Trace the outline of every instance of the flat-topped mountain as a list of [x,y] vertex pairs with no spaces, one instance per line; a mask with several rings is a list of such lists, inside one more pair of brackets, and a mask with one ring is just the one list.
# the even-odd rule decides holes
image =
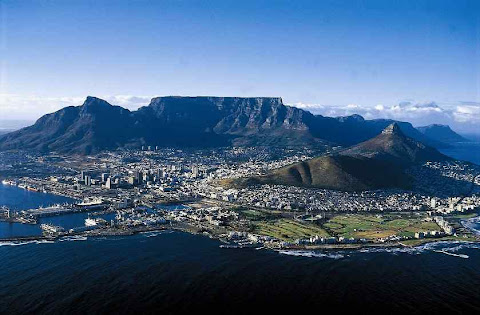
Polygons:
[[[358,115],[343,117],[327,117],[313,114],[298,108],[284,105],[280,97],[184,97],[174,96],[153,98],[150,104],[135,111],[130,111],[118,106],[114,106],[103,100],[89,96],[81,106],[70,106],[42,117],[33,125],[0,137],[0,150],[23,149],[45,152],[52,151],[71,153],[89,154],[109,149],[126,148],[138,148],[142,145],[180,147],[198,147],[235,145],[240,146],[315,146],[321,144],[348,146],[364,141],[374,136],[394,121],[381,119],[377,120],[366,120]],[[397,122],[407,136],[434,146],[442,146],[440,142],[430,139],[416,129],[409,123]]]
[[409,188],[412,180],[404,171],[407,166],[428,161],[446,161],[451,159],[434,149],[404,135],[397,123],[393,123],[386,128],[377,136],[372,139],[354,146],[337,154],[318,157],[310,160],[297,163],[275,170],[264,176],[227,180],[227,185],[242,186],[254,184],[276,184],[349,191],[357,191],[388,188]]
[[470,141],[454,131],[447,125],[435,124],[416,128],[423,134],[429,138],[440,142],[449,143],[465,142]]

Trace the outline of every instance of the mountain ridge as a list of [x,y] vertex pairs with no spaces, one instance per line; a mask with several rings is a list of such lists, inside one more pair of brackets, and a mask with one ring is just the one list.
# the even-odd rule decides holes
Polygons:
[[[91,154],[104,150],[123,148],[138,148],[143,145],[182,147],[227,146],[231,145],[246,146],[272,145],[277,146],[313,146],[326,144],[348,146],[364,141],[378,133],[393,121],[384,119],[366,120],[359,115],[340,117],[328,117],[314,114],[296,107],[285,105],[280,97],[216,97],[210,96],[194,97],[170,96],[153,98],[150,104],[133,111],[109,103],[99,98],[88,96],[82,105],[65,107],[53,113],[42,116],[33,125],[0,137],[0,150],[25,149],[43,152],[54,151],[65,153]],[[409,123],[399,122],[401,129],[409,136],[426,143],[437,146],[442,144],[423,135]]]

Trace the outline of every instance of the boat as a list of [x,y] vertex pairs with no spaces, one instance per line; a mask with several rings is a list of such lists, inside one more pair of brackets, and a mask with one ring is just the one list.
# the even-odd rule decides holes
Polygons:
[[5,185],[16,186],[16,183],[14,181],[5,179],[3,181],[2,179],[2,184]]
[[85,218],[85,226],[96,226],[97,224],[96,220],[91,218],[87,218],[86,220]]
[[94,197],[96,198],[86,198],[81,202],[76,205],[80,206],[92,206],[101,205],[103,204],[103,200],[100,198]]
[[62,232],[65,230],[62,227],[53,225],[54,224],[44,223],[46,224],[41,224],[40,226],[43,231],[47,233],[57,233]]
[[106,220],[105,220],[101,218],[89,218],[85,219],[85,226],[89,227],[94,226],[102,225],[106,225]]
[[38,223],[36,219],[31,217],[20,217],[16,219],[19,220],[17,221],[23,224],[36,224]]

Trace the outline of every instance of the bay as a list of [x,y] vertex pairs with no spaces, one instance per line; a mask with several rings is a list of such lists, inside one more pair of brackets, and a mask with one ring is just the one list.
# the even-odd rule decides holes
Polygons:
[[467,161],[480,165],[480,142],[464,142],[458,143],[452,145],[451,147],[447,148],[440,149],[441,153],[447,155],[456,159]]

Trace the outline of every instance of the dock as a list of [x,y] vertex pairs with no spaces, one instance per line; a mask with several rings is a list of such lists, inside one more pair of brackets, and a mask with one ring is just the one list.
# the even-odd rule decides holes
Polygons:
[[35,217],[33,218],[47,217],[67,214],[81,212],[87,212],[91,211],[104,210],[108,205],[104,204],[100,205],[88,206],[82,206],[72,204],[74,205],[60,205],[42,208],[38,208],[26,210],[19,212],[21,216],[26,217]]

